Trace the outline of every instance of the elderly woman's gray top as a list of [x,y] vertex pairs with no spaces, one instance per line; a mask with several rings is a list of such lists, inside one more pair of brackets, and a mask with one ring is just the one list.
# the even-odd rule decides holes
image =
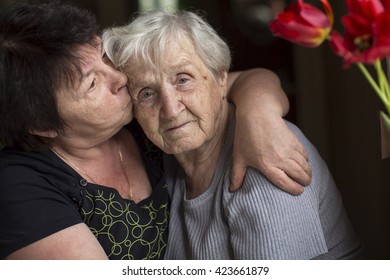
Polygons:
[[309,155],[309,162],[313,172],[312,182],[300,196],[292,196],[282,191],[265,178],[260,172],[254,169],[248,169],[242,188],[233,193],[228,191],[235,120],[232,119],[222,151],[210,186],[201,196],[190,200],[185,200],[185,184],[183,171],[171,157],[166,160],[166,168],[170,193],[172,198],[168,245],[165,259],[338,259],[355,258],[360,250],[360,244],[354,233],[343,207],[341,198],[326,165],[317,152],[296,126],[287,123],[305,146]]

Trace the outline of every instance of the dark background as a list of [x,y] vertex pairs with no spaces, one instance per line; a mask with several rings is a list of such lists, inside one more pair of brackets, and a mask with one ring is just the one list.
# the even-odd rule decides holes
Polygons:
[[[229,42],[233,55],[232,70],[243,70],[256,67],[265,67],[277,73],[290,100],[291,108],[287,118],[297,124],[314,144],[328,164],[343,197],[346,209],[357,232],[365,244],[366,250],[366,259],[390,259],[390,158],[381,160],[378,111],[385,109],[356,66],[343,70],[340,58],[333,54],[326,41],[321,47],[313,49],[303,48],[273,37],[267,27],[270,19],[283,3],[294,1],[271,0],[177,0],[179,8],[205,11],[209,22]],[[132,13],[138,10],[140,6],[138,2],[151,2],[157,5],[165,1],[153,0],[75,0],[74,2],[93,11],[103,27],[122,24],[128,21]],[[335,28],[343,33],[339,18],[346,12],[345,1],[329,0],[335,12]],[[10,3],[19,0],[0,0],[0,9]],[[318,6],[319,0],[306,0],[305,2]]]

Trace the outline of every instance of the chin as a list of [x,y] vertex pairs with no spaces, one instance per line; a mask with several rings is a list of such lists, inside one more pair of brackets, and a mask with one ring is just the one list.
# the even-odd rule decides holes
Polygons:
[[134,117],[132,113],[126,113],[126,115],[125,113],[119,121],[118,119],[118,125],[122,126],[122,127],[128,124],[132,121]]
[[131,122],[134,118],[134,114],[131,112],[128,118],[130,120],[127,122]]
[[128,119],[130,119],[130,122],[134,117],[133,106],[128,106],[124,112],[125,112],[124,115],[127,116]]
[[201,145],[196,145],[195,143],[191,142],[184,142],[180,143],[177,143],[173,145],[169,145],[165,150],[163,148],[162,150],[168,154],[178,155],[181,154],[190,152],[195,150]]

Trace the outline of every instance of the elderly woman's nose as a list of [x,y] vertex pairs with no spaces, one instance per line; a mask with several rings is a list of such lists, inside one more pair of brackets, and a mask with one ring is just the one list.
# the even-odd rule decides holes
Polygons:
[[185,107],[183,103],[181,101],[180,95],[174,92],[170,92],[166,90],[162,90],[160,97],[161,105],[160,116],[166,118],[172,118],[178,116],[180,113]]

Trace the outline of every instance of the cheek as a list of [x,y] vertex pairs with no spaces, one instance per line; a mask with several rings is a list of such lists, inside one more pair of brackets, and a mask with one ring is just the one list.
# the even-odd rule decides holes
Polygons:
[[143,129],[148,135],[152,135],[158,133],[159,121],[158,113],[153,110],[148,110],[142,109],[137,106],[134,106],[135,117]]
[[194,102],[194,106],[188,107],[192,114],[197,116],[199,120],[202,127],[207,126],[211,126],[213,122],[214,124],[214,119],[221,109],[221,102],[218,102],[215,98],[208,96],[207,98],[203,98],[199,99]]

